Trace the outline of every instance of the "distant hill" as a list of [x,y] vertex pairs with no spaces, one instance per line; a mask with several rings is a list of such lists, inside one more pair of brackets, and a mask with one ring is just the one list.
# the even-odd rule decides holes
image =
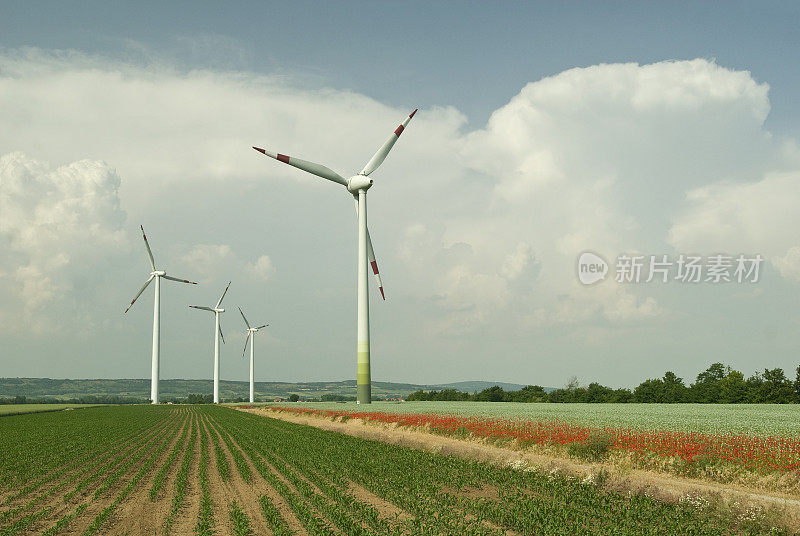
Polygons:
[[[115,396],[146,399],[150,396],[150,379],[59,379],[37,378],[0,378],[0,397],[12,397],[20,395],[32,398],[71,398],[83,396]],[[255,395],[257,399],[286,397],[296,392],[301,398],[318,398],[325,394],[356,396],[356,380],[347,380],[336,382],[255,382]],[[430,385],[372,381],[373,398],[405,397],[415,391],[428,390],[455,389],[472,393],[498,384],[505,390],[518,390],[524,385],[501,382],[469,381]],[[213,391],[213,381],[206,380],[164,379],[160,381],[160,395],[162,399],[185,398],[190,394],[207,394]],[[249,382],[220,380],[220,396],[224,399],[248,397]],[[546,387],[546,392],[553,389]]]

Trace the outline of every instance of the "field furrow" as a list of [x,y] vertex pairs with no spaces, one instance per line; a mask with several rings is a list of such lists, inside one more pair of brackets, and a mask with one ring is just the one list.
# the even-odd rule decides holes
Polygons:
[[[163,431],[170,424],[161,422],[131,438],[130,445],[123,447],[119,450],[111,448],[110,444],[103,444],[105,452],[93,460],[88,462],[82,459],[83,465],[57,479],[42,485],[21,490],[17,498],[11,498],[6,509],[0,515],[0,526],[8,522],[13,522],[21,516],[32,510],[35,506],[44,502],[66,489],[70,492],[68,487],[77,481],[79,484],[99,478],[108,467],[113,466],[115,460],[122,459]],[[77,492],[77,487],[73,491]]]
[[185,450],[182,455],[181,464],[176,475],[171,494],[169,512],[163,526],[163,533],[168,536],[172,534],[180,535],[193,533],[193,528],[199,513],[201,494],[199,483],[194,476],[199,473],[200,459],[199,418],[198,413],[192,412],[190,424],[190,433]]
[[[115,506],[115,496],[123,492],[132,481],[137,480],[137,476],[150,458],[154,458],[161,448],[166,446],[172,436],[167,431],[160,435],[155,435],[145,443],[129,454],[116,457],[113,466],[107,468],[102,478],[94,478],[91,484],[81,487],[79,492],[70,494],[68,499],[55,499],[52,513],[41,525],[34,527],[31,533],[83,535],[91,528],[99,516],[106,517]],[[97,523],[104,522],[102,518]]]
[[107,526],[109,532],[122,534],[127,531],[134,534],[156,534],[167,519],[170,506],[168,500],[152,501],[150,495],[152,484],[158,474],[158,468],[168,467],[166,464],[172,453],[184,446],[186,434],[191,423],[191,416],[187,415],[182,417],[182,421],[174,434],[165,447],[161,447],[152,464],[148,467],[138,482],[137,486],[125,497],[121,500],[113,513],[109,515]]
[[[212,462],[211,479],[212,486],[220,497],[221,509],[227,512],[241,511],[242,515],[238,514],[233,515],[233,519],[242,519],[246,517],[251,530],[258,534],[267,534],[269,530],[261,511],[259,500],[260,496],[256,489],[252,477],[250,482],[246,481],[238,469],[229,473],[227,480],[222,478],[222,474],[219,470],[219,457],[215,457]],[[206,417],[204,425],[214,445],[215,450],[219,449],[223,460],[228,468],[237,466],[234,456],[227,444],[223,440],[219,429]],[[231,520],[232,529],[236,532],[233,520]],[[233,509],[233,502],[237,503],[237,508]],[[246,474],[253,475],[249,470]]]

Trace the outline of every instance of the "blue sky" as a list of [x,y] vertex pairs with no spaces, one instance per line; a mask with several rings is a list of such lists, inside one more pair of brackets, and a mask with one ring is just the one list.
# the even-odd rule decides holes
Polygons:
[[[148,6],[127,2],[24,2],[5,2],[0,28],[0,43],[6,47],[34,46],[49,49],[73,48],[82,51],[136,58],[137,51],[172,57],[186,68],[203,67],[241,69],[298,76],[312,84],[351,89],[393,105],[454,105],[478,126],[525,83],[575,67],[618,62],[650,63],[667,59],[713,58],[726,67],[751,71],[756,80],[770,82],[773,111],[767,122],[771,130],[797,132],[796,88],[800,85],[800,68],[791,60],[800,45],[797,29],[800,7],[796,2],[427,2],[170,2]],[[206,45],[182,46],[182,38],[207,38]]]
[[[713,361],[725,361],[749,374],[768,365],[794,370],[798,345],[800,261],[795,204],[800,194],[797,3],[304,3],[167,3],[155,6],[107,2],[9,2],[0,7],[0,111],[7,125],[0,134],[0,297],[7,306],[0,310],[0,376],[148,377],[152,296],[147,292],[127,315],[120,314],[146,276],[147,265],[137,225],[144,224],[156,255],[176,275],[201,280],[195,290],[163,285],[163,377],[206,377],[211,368],[210,320],[185,306],[213,302],[230,278],[229,311],[240,304],[255,323],[270,322],[257,380],[352,379],[355,367],[355,230],[350,199],[334,186],[259,156],[248,147],[256,144],[322,163],[345,175],[357,171],[409,111],[421,108],[379,172],[370,195],[370,225],[389,300],[372,304],[374,379],[426,383],[478,379],[560,386],[571,376],[620,387],[671,369],[689,379]],[[624,285],[609,281],[583,288],[575,276],[575,259],[588,248],[613,263],[617,254],[760,254],[766,259],[758,285]],[[227,314],[222,327],[232,332],[223,354],[223,378],[246,379],[240,320]]]

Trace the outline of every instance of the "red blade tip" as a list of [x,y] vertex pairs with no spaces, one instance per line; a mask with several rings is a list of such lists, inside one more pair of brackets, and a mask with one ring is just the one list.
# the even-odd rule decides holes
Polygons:
[[385,297],[385,296],[384,292],[383,287],[379,287],[379,289],[381,293],[383,300],[387,299]]
[[257,151],[261,152],[262,154],[266,154],[264,149],[263,149],[253,146],[252,148],[256,150]]
[[410,115],[409,118],[413,118],[413,117],[418,110],[419,109],[415,109]]

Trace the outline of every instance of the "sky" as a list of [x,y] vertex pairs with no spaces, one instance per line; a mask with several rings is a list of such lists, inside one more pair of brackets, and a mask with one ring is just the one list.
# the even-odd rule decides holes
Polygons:
[[[347,177],[359,170],[411,110],[420,109],[378,172],[368,197],[371,233],[387,296],[383,302],[371,280],[372,380],[430,384],[466,380],[491,380],[559,387],[571,378],[625,388],[670,370],[689,380],[718,360],[746,373],[781,366],[793,377],[800,345],[800,216],[799,37],[800,7],[796,3],[564,2],[560,3],[174,2],[148,7],[122,2],[25,2],[3,2],[0,17],[0,377],[149,378],[153,295],[149,287],[128,313],[122,312],[151,272],[138,225],[146,229],[159,270],[200,283],[195,287],[167,281],[162,284],[162,378],[210,378],[212,371],[213,316],[187,305],[214,305],[230,279],[223,318],[222,378],[247,380],[241,306],[252,323],[271,325],[257,334],[256,381],[339,380],[355,378],[356,224],[350,196],[342,187],[262,156],[249,147],[256,145],[326,165]],[[588,250],[608,263],[606,278],[586,286],[579,279],[578,257]],[[699,282],[676,280],[679,258],[699,257],[704,270]],[[715,255],[728,260],[730,281],[706,280]],[[650,261],[667,255],[668,281],[648,277]],[[758,273],[737,280],[738,258],[760,259]],[[642,279],[624,278],[624,258],[641,257]]]

